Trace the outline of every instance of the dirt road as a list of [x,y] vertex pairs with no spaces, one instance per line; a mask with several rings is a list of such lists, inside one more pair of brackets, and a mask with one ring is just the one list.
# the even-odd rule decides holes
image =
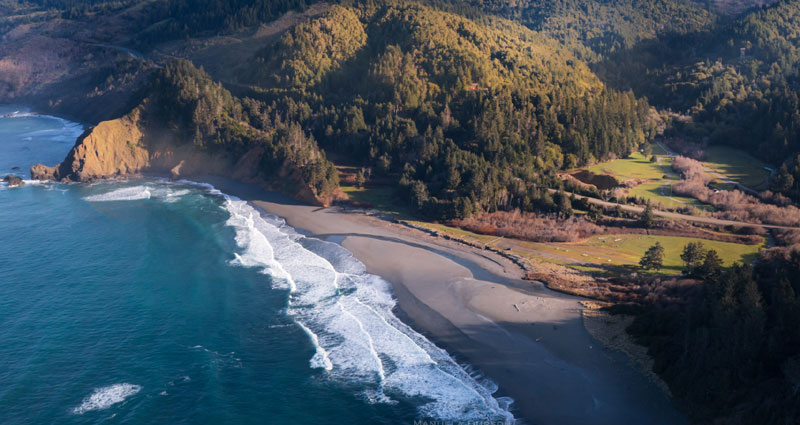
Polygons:
[[[800,227],[785,226],[766,224],[750,223],[738,221],[721,219],[703,216],[695,216],[664,211],[654,210],[654,214],[666,218],[713,224],[725,226],[757,227],[767,229],[782,229],[787,230],[800,229]],[[605,207],[617,208],[617,206],[626,211],[637,213],[641,213],[644,209],[643,207],[625,205],[576,194],[570,192],[566,192],[568,195],[588,200],[591,203]],[[549,189],[551,193],[556,193],[556,189]]]

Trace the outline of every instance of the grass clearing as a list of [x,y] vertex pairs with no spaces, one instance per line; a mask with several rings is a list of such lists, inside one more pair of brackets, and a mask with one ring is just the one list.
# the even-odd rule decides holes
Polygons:
[[633,153],[630,157],[597,164],[586,169],[596,174],[607,174],[612,175],[622,182],[635,179],[648,181],[628,190],[628,195],[638,197],[655,203],[659,203],[665,207],[674,209],[689,206],[704,208],[704,204],[693,198],[677,196],[672,194],[671,185],[679,180],[679,176],[671,169],[672,159],[659,145],[653,144],[653,151],[657,158],[657,162],[651,162],[650,158],[639,152]]
[[[650,157],[646,157],[639,152],[635,152],[630,157],[597,164],[587,168],[590,171],[596,174],[608,174],[612,175],[621,181],[636,179],[661,180],[664,175],[676,175],[670,170],[671,162],[670,158],[662,158],[660,166],[658,163],[650,161]],[[666,159],[668,163],[664,163]]]
[[726,267],[737,261],[752,262],[763,245],[747,245],[728,242],[715,241],[697,238],[670,236],[657,236],[625,234],[627,235],[607,235],[593,237],[583,244],[575,246],[573,249],[577,251],[600,252],[605,258],[613,260],[608,264],[631,265],[637,265],[639,260],[646,250],[658,241],[665,249],[663,274],[680,274],[683,265],[680,255],[686,245],[690,242],[701,242],[708,249],[715,249]]
[[752,262],[763,245],[748,245],[697,238],[672,236],[656,236],[631,234],[595,236],[582,243],[539,243],[531,244],[533,249],[546,253],[550,256],[565,259],[559,262],[581,271],[610,275],[627,271],[638,271],[638,262],[647,249],[657,242],[661,243],[665,250],[663,274],[674,275],[681,273],[683,265],[680,255],[687,244],[691,242],[701,242],[706,249],[715,249],[726,267],[737,261]]
[[[681,179],[672,169],[672,159],[666,151],[657,144],[652,144],[653,155],[657,156],[657,162],[651,162],[650,157],[636,151],[628,157],[594,165],[586,168],[593,173],[612,175],[621,182],[637,179],[647,181],[628,190],[628,194],[674,209],[689,206],[704,209],[710,207],[695,199],[672,195],[671,185]],[[765,163],[740,150],[725,146],[711,146],[706,151],[707,160],[703,162],[714,182],[714,187],[723,190],[730,190],[736,188],[733,184],[721,182],[714,173],[721,175],[755,190],[763,190],[767,188],[770,174]]]
[[628,191],[629,195],[639,197],[650,201],[654,203],[660,203],[667,208],[680,208],[688,206],[702,208],[705,206],[696,199],[679,196],[672,193],[671,185],[674,180],[660,180],[662,181],[650,182],[642,184],[633,188]]
[[762,190],[767,188],[767,183],[770,173],[766,168],[767,164],[738,149],[725,146],[716,145],[706,149],[706,160],[704,164],[709,170],[721,174],[734,181],[756,190]]
[[363,204],[368,204],[377,209],[384,211],[384,212],[402,217],[411,217],[409,209],[402,202],[398,201],[394,188],[383,186],[368,187],[344,186],[340,186],[343,192],[349,196],[349,200]]
[[673,236],[656,236],[633,234],[601,235],[593,237],[581,243],[553,243],[531,242],[478,234],[445,225],[415,221],[409,222],[415,224],[475,243],[491,246],[502,249],[509,247],[512,253],[528,258],[568,267],[597,276],[614,277],[626,272],[640,271],[638,264],[640,259],[646,250],[657,242],[661,243],[665,250],[664,267],[659,273],[667,275],[677,275],[681,273],[683,265],[680,255],[687,244],[691,242],[702,242],[705,248],[716,250],[726,267],[731,266],[735,261],[752,262],[764,245],[748,245],[697,238]]

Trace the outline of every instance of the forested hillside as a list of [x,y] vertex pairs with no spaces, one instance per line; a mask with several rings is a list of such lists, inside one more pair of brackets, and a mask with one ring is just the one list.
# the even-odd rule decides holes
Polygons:
[[800,66],[798,50],[798,35],[800,31],[800,1],[784,0],[771,7],[753,13],[721,26],[704,35],[667,38],[650,42],[616,55],[597,67],[601,76],[616,87],[632,87],[637,94],[645,95],[658,107],[669,108],[686,114],[689,119],[675,120],[673,135],[702,143],[731,145],[749,151],[758,157],[777,165],[800,150],[800,127],[798,70]]
[[533,29],[552,36],[578,52],[586,60],[595,60],[602,55],[633,47],[639,41],[665,35],[694,33],[706,30],[718,19],[714,14],[706,10],[706,4],[690,0],[612,0],[608,1],[588,0],[554,0],[550,1],[530,0],[515,1],[511,0],[471,0],[467,2],[491,13],[501,15],[520,22]]
[[152,77],[148,85],[143,89],[141,106],[143,122],[150,146],[164,143],[165,134],[171,146],[191,144],[196,151],[206,152],[231,164],[238,163],[235,170],[243,179],[267,182],[270,187],[279,188],[295,196],[305,190],[311,189],[314,197],[322,202],[330,202],[338,185],[336,171],[312,138],[296,124],[250,115],[255,111],[243,106],[242,102],[187,61],[175,61],[169,63]]
[[800,388],[800,329],[797,325],[800,320],[800,256],[796,251],[788,261],[776,258],[764,261],[754,268],[748,265],[738,265],[728,272],[707,277],[699,291],[688,305],[657,306],[636,319],[630,330],[649,348],[656,360],[654,370],[668,382],[673,393],[697,423],[758,424],[790,424],[800,422],[800,404],[797,399]]
[[[543,187],[554,185],[554,171],[628,154],[655,135],[656,115],[650,105],[677,112],[667,124],[667,135],[701,144],[726,144],[741,148],[775,165],[798,152],[797,14],[799,0],[786,0],[774,6],[733,19],[719,15],[706,3],[687,0],[605,1],[584,0],[534,1],[433,1],[425,3],[355,0],[333,5],[323,15],[295,22],[252,58],[227,66],[235,70],[235,81],[225,78],[260,116],[295,124],[311,132],[325,150],[372,170],[374,178],[402,182],[410,203],[438,218],[462,217],[474,211],[515,208],[549,210],[555,206]],[[177,0],[153,3],[130,1],[42,0],[32,5],[68,16],[114,14],[113,9],[133,5],[127,19],[136,20],[141,31],[127,40],[145,51],[161,43],[190,38],[229,34],[272,21],[288,11],[301,11],[311,3],[304,0],[246,2]],[[800,169],[789,163],[772,189],[797,198]],[[2,6],[13,9],[34,6],[10,1]]]
[[154,24],[137,36],[138,40],[149,44],[179,38],[185,38],[199,35],[205,32],[224,33],[274,20],[290,10],[301,10],[314,1],[309,0],[168,0],[153,5],[149,10],[148,21]]
[[482,24],[426,6],[387,1],[361,3],[358,7],[333,6],[327,14],[291,29],[274,44],[261,51],[243,71],[239,82],[255,86],[252,95],[265,116],[277,115],[310,128],[324,149],[346,156],[352,161],[372,167],[374,175],[399,180],[407,192],[410,202],[432,218],[462,217],[480,209],[554,207],[544,187],[554,171],[614,155],[623,157],[653,136],[655,127],[648,104],[628,93],[607,89],[580,60],[553,40],[508,21],[497,20]]
[[[0,94],[66,114],[75,104],[97,117],[115,110],[129,97],[153,139],[168,134],[177,145],[242,166],[240,179],[263,182],[293,195],[307,189],[324,204],[338,195],[338,174],[332,162],[358,170],[361,184],[395,188],[391,195],[423,219],[444,220],[497,211],[573,213],[573,204],[594,221],[610,218],[610,211],[550,190],[563,187],[561,172],[641,151],[637,165],[661,175],[661,161],[670,155],[653,156],[651,142],[662,129],[665,140],[679,146],[728,145],[747,151],[776,169],[769,189],[800,202],[800,0],[783,0],[771,6],[736,15],[759,1],[621,0],[432,0],[428,1],[350,0],[322,4],[309,0],[168,0],[153,2],[137,0],[4,0],[0,2]],[[632,328],[656,360],[656,369],[698,423],[792,423],[797,420],[800,367],[797,330],[800,258],[795,254],[709,276],[686,303],[648,304]],[[229,48],[240,61],[221,60],[209,74],[183,59],[207,47],[205,65],[219,58],[213,54]],[[673,196],[668,174],[647,194]],[[654,221],[625,216],[620,205],[615,214],[627,227]],[[760,198],[784,206],[791,201],[772,195]],[[704,177],[697,186],[704,193],[716,193]],[[553,227],[563,220],[554,214],[544,222]],[[720,13],[711,3],[724,6],[729,14]]]
[[[313,135],[323,149],[355,165],[371,168],[371,178],[400,185],[410,204],[433,219],[461,217],[477,212],[513,208],[552,210],[556,207],[546,189],[556,184],[556,171],[616,156],[625,156],[653,137],[656,126],[653,112],[647,103],[630,92],[609,89],[574,52],[555,39],[511,21],[487,15],[473,5],[440,5],[449,11],[421,3],[385,1],[354,1],[330,6],[326,13],[292,21],[253,56],[227,66],[231,71],[222,82],[234,89],[254,118],[253,126],[270,127],[276,122],[296,126]],[[41,2],[42,9],[53,8],[67,19],[103,22],[103,16],[117,16],[139,31],[128,35],[105,33],[99,42],[70,41],[88,51],[91,43],[128,45],[147,54],[166,44],[181,45],[186,37],[231,37],[244,27],[267,23],[289,10],[303,10],[304,2],[212,2],[201,7],[193,1],[135,2],[120,15],[112,9],[129,3],[86,0]],[[100,94],[119,87],[113,75],[93,89]],[[66,65],[55,61],[48,77],[56,83]],[[66,37],[54,24],[49,27],[59,37]],[[163,62],[182,53],[158,56]],[[8,63],[10,71],[20,69],[16,63]],[[20,53],[13,61],[26,59]]]

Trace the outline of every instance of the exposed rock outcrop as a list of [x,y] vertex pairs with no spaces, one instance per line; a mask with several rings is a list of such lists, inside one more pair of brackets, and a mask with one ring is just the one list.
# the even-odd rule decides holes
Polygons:
[[278,171],[279,179],[266,179],[259,168],[262,161],[262,156],[267,154],[263,148],[256,146],[235,162],[224,155],[212,155],[196,148],[190,144],[182,144],[175,140],[177,136],[161,129],[149,128],[142,120],[143,108],[139,107],[121,118],[102,122],[86,131],[79,138],[62,163],[55,166],[33,165],[30,170],[33,179],[66,182],[89,182],[101,179],[139,175],[143,173],[149,173],[169,175],[172,180],[188,179],[193,176],[214,175],[226,177],[257,185],[268,190],[279,190],[299,200],[316,205],[329,205],[333,200],[316,195],[313,189],[304,183],[300,170],[290,164],[284,164]]
[[15,187],[24,185],[24,182],[20,177],[13,175],[10,174],[8,175],[2,179],[2,181],[7,183],[9,188],[10,187]]
[[31,169],[32,179],[83,182],[112,177],[139,173],[148,167],[150,162],[150,154],[144,143],[144,134],[140,126],[140,111],[138,108],[121,118],[102,122],[83,133],[63,162],[55,167],[48,167],[40,164],[34,165]]
[[188,61],[176,60],[167,64],[156,73],[142,91],[135,107],[122,117],[101,122],[81,135],[62,163],[53,167],[37,164],[30,169],[34,179],[68,182],[86,182],[101,179],[149,173],[167,175],[174,179],[208,175],[227,177],[256,184],[266,189],[281,191],[303,201],[320,205],[328,204],[337,193],[338,181],[335,169],[316,144],[298,124],[289,125],[279,122],[251,126],[241,101]]

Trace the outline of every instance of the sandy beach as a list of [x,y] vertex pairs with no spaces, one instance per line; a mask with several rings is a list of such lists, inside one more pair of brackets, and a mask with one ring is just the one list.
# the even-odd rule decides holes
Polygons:
[[356,211],[335,207],[323,208],[301,204],[277,193],[266,192],[251,185],[211,177],[202,179],[223,191],[249,201],[263,211],[283,217],[289,225],[311,236],[339,243],[364,263],[370,273],[380,275],[392,283],[402,319],[453,355],[460,362],[472,365],[500,386],[496,396],[509,396],[515,400],[511,411],[525,424],[666,424],[687,423],[662,390],[645,377],[628,358],[618,351],[606,348],[592,338],[583,326],[581,299],[549,290],[540,283],[520,280],[522,270],[500,256],[432,237],[416,230]]

